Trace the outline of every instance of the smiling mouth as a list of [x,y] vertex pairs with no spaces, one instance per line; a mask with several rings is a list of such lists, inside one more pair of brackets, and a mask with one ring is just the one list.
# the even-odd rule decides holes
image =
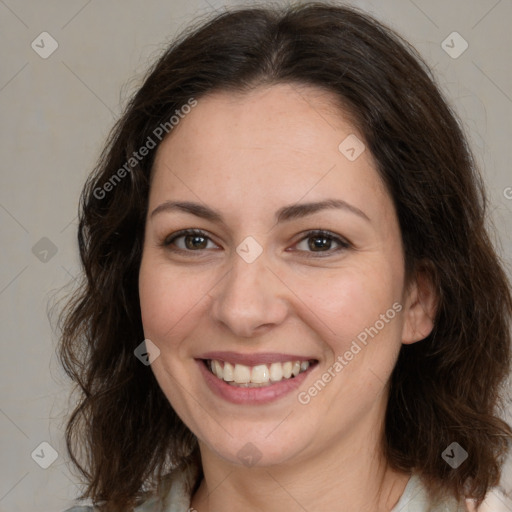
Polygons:
[[298,361],[276,362],[269,364],[263,364],[252,366],[248,366],[241,364],[232,364],[228,362],[212,359],[203,360],[206,367],[213,375],[234,387],[244,387],[248,388],[267,387],[282,381],[292,379],[299,375],[318,363],[318,361],[314,359],[307,361]]

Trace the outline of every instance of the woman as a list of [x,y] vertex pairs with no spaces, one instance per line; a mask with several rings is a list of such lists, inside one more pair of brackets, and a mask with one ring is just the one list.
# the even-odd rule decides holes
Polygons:
[[464,134],[419,55],[391,30],[357,9],[320,4],[282,9],[246,9],[224,13],[177,40],[157,62],[114,129],[100,162],[83,191],[78,239],[86,279],[64,316],[60,354],[64,367],[84,393],[67,426],[68,449],[89,484],[83,496],[92,499],[98,510],[174,511],[257,510],[456,512],[481,503],[490,487],[497,485],[512,431],[498,416],[501,389],[510,368],[510,287],[485,230],[485,195]]

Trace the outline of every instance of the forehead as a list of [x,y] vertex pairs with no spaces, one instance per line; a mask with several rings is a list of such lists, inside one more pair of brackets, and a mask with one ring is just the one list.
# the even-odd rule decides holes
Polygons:
[[159,147],[154,165],[150,201],[164,200],[175,194],[205,201],[222,198],[224,203],[242,206],[256,205],[264,197],[268,204],[275,202],[275,206],[303,200],[320,200],[337,194],[361,204],[367,202],[370,194],[375,202],[389,201],[388,195],[376,170],[375,162],[367,149],[358,154],[364,146],[363,138],[341,108],[334,94],[315,87],[280,84],[255,89],[247,93],[216,92],[199,99],[196,107],[181,120]]
[[[324,152],[329,144],[337,149],[336,143],[340,133],[356,133],[355,127],[349,122],[347,114],[341,111],[337,97],[331,92],[314,87],[295,84],[276,84],[271,86],[261,86],[248,92],[217,91],[200,98],[197,106],[174,127],[169,137],[160,145],[159,153],[163,152],[167,146],[174,146],[173,151],[185,141],[186,147],[200,150],[193,156],[198,157],[205,154],[216,155],[228,147],[232,150],[240,151],[257,148],[274,153],[313,153]],[[330,138],[322,145],[322,140],[329,131]]]

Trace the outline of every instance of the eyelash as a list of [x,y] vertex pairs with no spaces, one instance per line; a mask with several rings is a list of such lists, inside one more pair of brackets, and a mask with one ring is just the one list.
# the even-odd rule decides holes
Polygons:
[[[329,256],[352,247],[350,243],[331,232],[324,230],[312,230],[305,233],[305,235],[295,245],[310,238],[318,238],[323,237],[338,244],[340,246],[333,250],[320,251],[316,252],[312,251],[299,251],[302,252],[310,253],[309,257],[319,258]],[[171,248],[171,246],[177,239],[188,236],[200,236],[212,242],[211,238],[204,231],[197,229],[184,229],[186,230],[181,230],[165,238],[161,244],[164,247],[174,252],[188,255],[195,252],[202,252],[207,249],[203,249],[193,250],[177,248]]]

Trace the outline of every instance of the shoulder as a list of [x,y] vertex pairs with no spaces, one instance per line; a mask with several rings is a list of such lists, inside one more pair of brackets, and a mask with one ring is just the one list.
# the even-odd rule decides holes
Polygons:
[[[162,506],[166,506],[165,510],[170,510],[178,512],[189,512],[192,489],[200,472],[198,466],[194,464],[186,464],[176,468],[164,477],[161,483],[161,488],[159,493],[148,493],[144,499],[144,501],[133,509],[133,512],[154,512],[162,510]],[[78,505],[63,511],[65,512],[97,512],[97,507]]]
[[413,473],[400,499],[391,512],[467,512],[471,510],[466,503],[457,502],[454,497],[447,496],[433,504],[426,487],[421,478],[418,474]]
[[74,507],[67,509],[63,512],[94,512],[94,508],[91,506],[74,506]]

